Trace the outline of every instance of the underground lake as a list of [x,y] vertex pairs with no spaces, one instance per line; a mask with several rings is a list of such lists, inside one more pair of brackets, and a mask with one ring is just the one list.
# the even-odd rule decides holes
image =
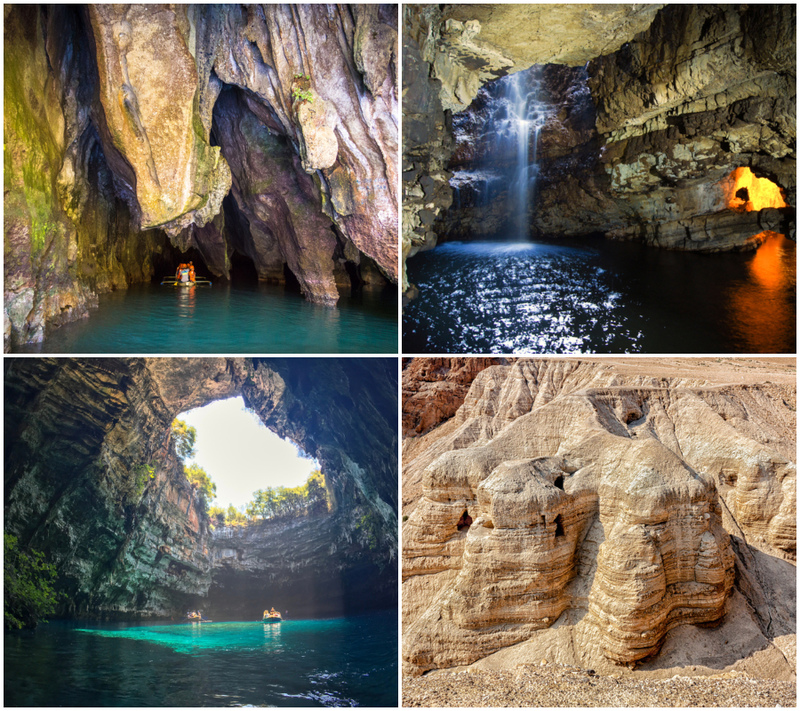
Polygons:
[[284,620],[281,624],[264,624],[254,621],[161,624],[99,623],[51,621],[33,631],[5,635],[5,706],[163,706],[182,707],[215,706],[354,706],[384,707],[397,705],[397,619],[395,611],[329,619]]
[[398,640],[397,357],[68,358],[5,357],[4,646],[5,705],[18,706],[397,706]]
[[88,317],[48,331],[42,342],[20,345],[11,352],[79,353],[395,353],[397,349],[397,303],[396,288],[342,295],[335,307],[313,304],[281,286],[255,283],[233,284],[223,282],[211,286],[177,287],[143,284],[100,295],[98,308],[90,310]]
[[407,353],[794,353],[796,349],[796,294],[795,7],[771,5],[758,8],[724,5],[605,6],[589,11],[585,5],[443,5],[409,9],[404,15],[403,174],[403,350]]
[[705,255],[591,238],[522,242],[448,242],[407,261],[409,278],[419,289],[419,296],[404,307],[403,350],[409,353],[506,353],[517,352],[544,353],[709,353],[793,353],[796,336],[796,244],[782,235],[774,234],[756,252]]

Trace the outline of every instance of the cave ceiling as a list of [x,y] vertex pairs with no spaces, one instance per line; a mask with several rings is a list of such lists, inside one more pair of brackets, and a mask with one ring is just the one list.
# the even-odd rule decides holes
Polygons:
[[[5,359],[5,527],[25,544],[45,551],[58,570],[66,614],[171,615],[188,601],[212,593],[218,609],[225,610],[231,592],[243,581],[251,592],[268,586],[278,597],[297,593],[299,582],[337,585],[342,595],[330,604],[356,604],[359,594],[388,605],[396,594],[396,576],[386,566],[397,557],[396,364],[391,359],[261,359],[217,358]],[[267,427],[318,460],[328,485],[332,508],[323,516],[286,525],[263,524],[234,541],[211,530],[201,502],[185,476],[170,441],[170,423],[180,412],[238,394]],[[343,600],[349,589],[354,596],[352,603]]]

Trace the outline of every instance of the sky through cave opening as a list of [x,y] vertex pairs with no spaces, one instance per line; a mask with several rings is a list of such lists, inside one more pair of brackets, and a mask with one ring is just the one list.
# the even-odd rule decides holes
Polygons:
[[194,456],[186,460],[185,465],[195,464],[204,469],[216,486],[216,497],[212,504],[226,509],[230,504],[243,512],[257,490],[269,487],[295,487],[304,484],[312,472],[320,468],[319,462],[308,455],[291,442],[283,439],[267,428],[253,411],[247,409],[241,396],[215,401],[204,406],[178,414],[176,418],[195,428],[197,432]]

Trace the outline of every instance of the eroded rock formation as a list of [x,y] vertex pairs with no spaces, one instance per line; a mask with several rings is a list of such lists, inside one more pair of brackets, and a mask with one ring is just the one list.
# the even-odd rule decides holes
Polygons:
[[[736,648],[741,659],[768,647],[787,671],[780,648],[794,634],[795,488],[795,373],[792,361],[715,363],[710,362],[524,360],[479,369],[458,412],[426,433],[404,439],[403,617],[405,671],[414,675],[432,669],[473,663],[491,655],[518,662],[530,657],[600,669],[646,662],[688,624],[730,625],[734,637],[747,627],[748,649]],[[403,383],[406,418],[421,410],[413,393],[427,391],[426,368],[415,359]],[[720,637],[715,648],[699,650],[697,662],[716,668],[737,662]]]
[[238,6],[6,6],[5,10],[5,343],[41,341],[45,329],[85,315],[100,293],[171,272],[183,254],[201,261],[211,274],[229,279],[234,256],[251,259],[261,280],[285,282],[284,268],[292,272],[307,299],[332,306],[338,299],[336,285],[387,283],[397,280],[397,14],[394,6]]
[[[550,103],[538,148],[539,174],[535,203],[527,217],[534,234],[552,236],[600,233],[619,239],[637,239],[659,247],[708,251],[755,248],[762,241],[754,236],[766,229],[794,234],[794,208],[764,211],[731,210],[731,175],[743,165],[777,185],[789,207],[795,205],[796,127],[795,6],[543,5],[404,6],[404,258],[435,245],[439,239],[497,235],[508,218],[502,194],[494,195],[491,205],[474,206],[482,188],[485,156],[472,154],[471,147],[480,143],[491,80],[536,65],[545,65],[545,103]],[[460,192],[459,210],[452,208],[452,186]],[[491,156],[496,167],[504,166],[505,156]]]
[[[37,358],[5,360],[5,527],[25,544],[44,551],[59,572],[58,587],[65,595],[60,611],[64,615],[153,616],[180,615],[187,604],[200,604],[227,616],[260,614],[265,593],[285,603],[294,614],[327,614],[392,604],[396,598],[396,373],[394,360],[358,360],[131,359],[65,360]],[[268,521],[237,533],[225,528],[211,532],[197,494],[186,479],[171,442],[170,423],[178,413],[238,393],[268,427],[318,459],[328,484],[332,506],[329,513],[287,521]]]

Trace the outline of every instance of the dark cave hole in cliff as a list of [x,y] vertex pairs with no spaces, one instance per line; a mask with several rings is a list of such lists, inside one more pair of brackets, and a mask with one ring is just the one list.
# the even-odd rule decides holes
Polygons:
[[559,475],[555,480],[554,482],[554,486],[559,489],[563,490],[564,488],[564,477],[563,475]]
[[284,284],[286,291],[299,294],[302,293],[301,286],[297,278],[286,263],[284,263],[283,268]]
[[236,251],[230,255],[230,279],[232,283],[243,284],[257,284],[259,280],[256,266],[251,258]]
[[460,531],[469,529],[473,521],[472,517],[468,514],[468,510],[465,510],[461,516],[457,523],[457,530]]
[[556,525],[555,536],[557,537],[561,537],[565,535],[561,514],[558,514],[555,519],[555,527]]

